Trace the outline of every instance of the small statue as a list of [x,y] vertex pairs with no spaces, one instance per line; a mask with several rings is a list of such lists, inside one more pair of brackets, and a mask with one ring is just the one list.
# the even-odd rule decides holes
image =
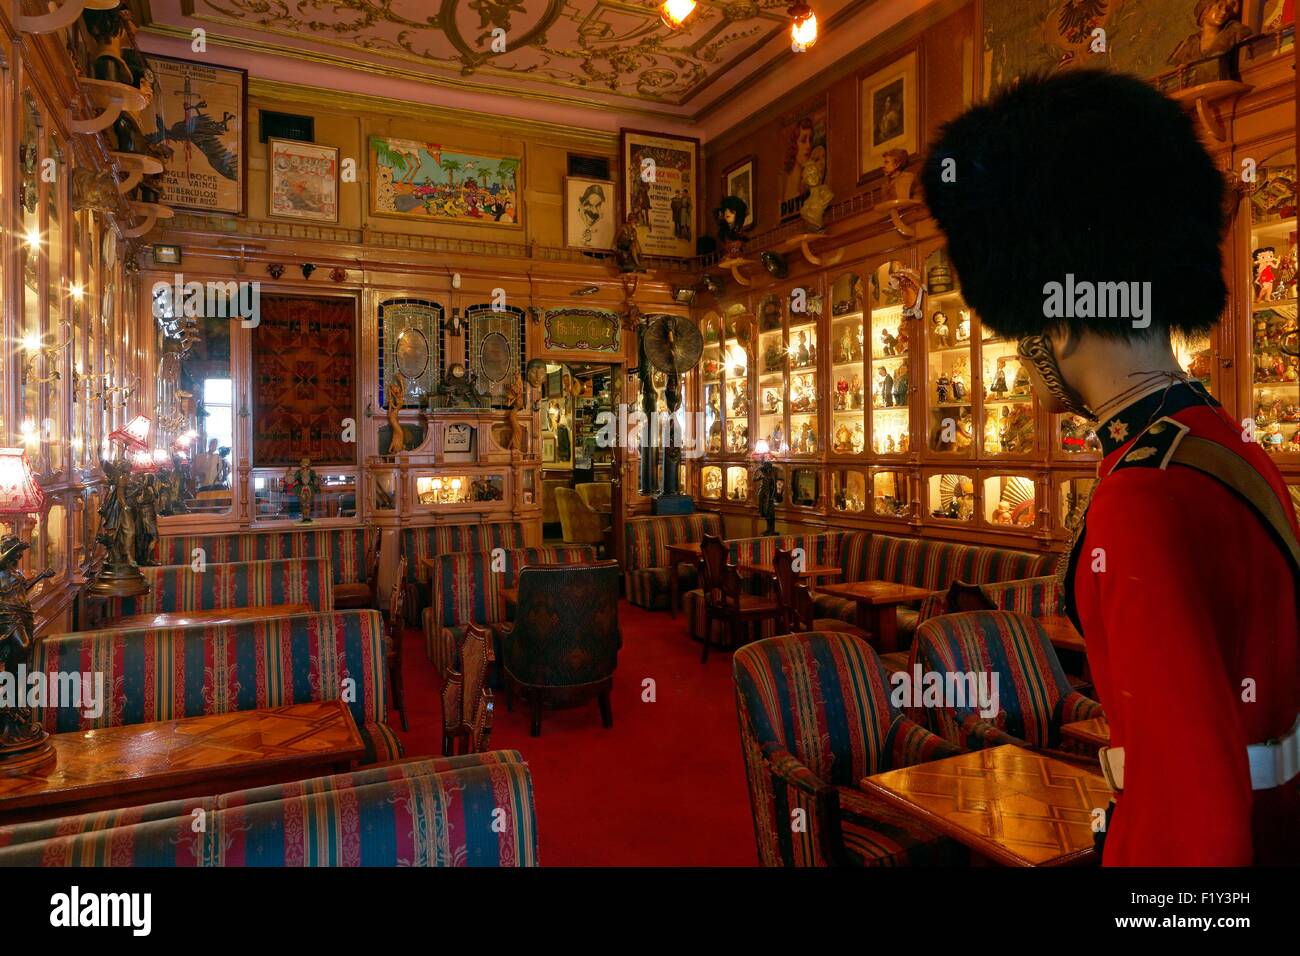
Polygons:
[[909,161],[910,156],[907,150],[902,148],[896,148],[885,151],[882,155],[882,168],[889,183],[893,194],[890,198],[896,200],[911,200],[913,196],[915,177],[913,173],[904,171]]
[[863,390],[861,380],[859,374],[855,372],[852,379],[852,383],[850,388],[851,406],[855,410],[863,407]]
[[796,349],[796,362],[800,367],[809,365],[811,361],[811,354],[809,350],[806,330],[798,332],[798,345]]
[[521,429],[516,414],[523,406],[525,393],[522,376],[517,374],[512,382],[507,385],[505,398],[509,428],[510,442],[509,446],[512,451],[519,448],[521,440]]
[[876,407],[892,407],[894,403],[894,379],[883,365],[877,370],[878,381],[877,394],[879,403]]
[[387,396],[387,418],[390,428],[390,438],[387,453],[391,457],[407,449],[404,430],[400,422],[400,412],[404,404],[406,388],[406,380],[400,369],[390,382]]
[[758,494],[758,510],[760,517],[764,518],[767,525],[764,534],[768,536],[775,535],[776,505],[781,497],[775,468],[770,461],[763,461],[758,466],[752,480],[757,484]]
[[1272,245],[1255,249],[1253,255],[1255,267],[1255,283],[1256,287],[1255,302],[1266,302],[1272,298],[1276,278],[1275,273],[1276,258],[1275,249]]
[[1230,63],[1227,59],[1237,45],[1253,34],[1251,29],[1241,21],[1241,5],[1239,0],[1198,0],[1195,9],[1197,29],[1180,42],[1168,59],[1168,65],[1184,67],[1183,84],[1189,86],[1212,81],[1235,79],[1235,63]]
[[950,333],[948,316],[942,310],[938,310],[931,316],[932,327],[932,331],[938,347],[945,348],[951,346]]
[[947,403],[949,395],[950,383],[949,376],[945,373],[941,373],[938,378],[936,383],[937,397],[939,404]]
[[999,524],[1008,525],[1013,523],[1012,516],[1013,512],[1009,503],[1004,499],[1000,500],[992,515],[992,523]]
[[889,277],[889,285],[898,295],[903,306],[902,315],[907,318],[921,318],[923,311],[924,291],[921,284],[920,276],[915,270],[904,267],[892,270]]
[[994,395],[1001,399],[1008,391],[1005,368],[1006,358],[998,358],[997,361],[995,378],[990,390]]
[[629,213],[626,217],[616,236],[615,243],[615,258],[621,273],[644,272],[645,268],[642,262],[642,253],[637,230],[637,218],[636,213]]
[[116,461],[102,460],[101,465],[106,481],[107,489],[99,509],[99,529],[95,539],[106,547],[108,553],[103,566],[108,570],[122,570],[135,566],[135,521],[129,498],[129,481],[131,466],[128,461]]
[[802,172],[802,183],[807,189],[807,195],[800,209],[800,216],[811,232],[821,232],[825,229],[824,220],[825,211],[834,197],[833,191],[823,183],[824,165],[816,159],[811,159],[804,164]]
[[900,453],[905,453],[909,451],[910,447],[910,437],[908,433],[904,432],[899,436],[898,443],[898,449]]
[[855,423],[853,435],[853,453],[861,453],[865,448],[865,434],[862,423]]
[[834,442],[833,447],[835,452],[840,453],[849,453],[852,449],[852,433],[847,424],[843,422],[837,426],[834,435]]
[[1017,396],[1030,394],[1031,386],[1028,371],[1023,363],[1018,363],[1017,370],[1014,379],[1012,393]]
[[[30,670],[35,646],[35,620],[27,594],[35,584],[55,574],[52,569],[45,569],[29,581],[20,568],[21,554],[31,546],[8,533],[0,541],[0,670],[14,677],[21,670]],[[47,735],[39,723],[34,721],[31,707],[17,705],[22,698],[10,697],[12,704],[0,705],[0,752],[17,752],[40,745]]]
[[158,537],[157,514],[158,490],[154,474],[145,474],[134,486],[130,493],[130,498],[136,530],[134,544],[135,561],[138,567],[157,566],[159,562],[153,559],[154,546]]
[[955,331],[955,338],[958,343],[970,340],[970,311],[967,309],[959,309],[959,319]]
[[883,355],[892,357],[898,355],[898,338],[887,329],[881,329],[881,336],[883,351]]
[[951,383],[953,396],[955,400],[960,401],[966,396],[966,387],[963,375],[959,367],[953,373],[951,377]]
[[301,458],[299,468],[286,470],[284,479],[285,491],[297,495],[300,505],[300,523],[312,523],[311,513],[314,497],[321,490],[319,475],[311,467],[311,459],[306,456]]
[[894,373],[894,406],[907,406],[909,387],[909,374],[905,363],[900,363]]

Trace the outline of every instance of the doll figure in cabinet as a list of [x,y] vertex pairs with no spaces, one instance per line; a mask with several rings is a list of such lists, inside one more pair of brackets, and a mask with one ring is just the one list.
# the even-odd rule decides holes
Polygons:
[[883,365],[878,368],[877,375],[878,380],[874,408],[894,407],[894,379]]
[[909,378],[906,363],[901,361],[893,373],[894,385],[894,405],[901,407],[906,405],[909,388]]
[[951,344],[949,322],[948,316],[941,309],[931,315],[931,331],[937,348],[948,348]]

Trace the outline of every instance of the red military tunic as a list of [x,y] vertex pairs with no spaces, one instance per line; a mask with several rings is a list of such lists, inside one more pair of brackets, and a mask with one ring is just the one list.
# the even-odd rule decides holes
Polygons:
[[[1218,479],[1140,448],[1136,461],[1124,461],[1140,432],[1166,415],[1243,457],[1268,480],[1298,535],[1296,516],[1280,473],[1258,443],[1242,441],[1242,429],[1197,386],[1178,385],[1141,399],[1097,428],[1106,453],[1086,514],[1086,524],[1067,578],[1067,607],[1084,635],[1097,693],[1111,727],[1111,745],[1125,748],[1124,784],[1105,838],[1103,865],[1248,865],[1254,862],[1300,862],[1300,777],[1275,789],[1252,791],[1246,747],[1288,734],[1300,710],[1300,616],[1290,563],[1256,511]],[[1245,680],[1254,680],[1254,702],[1243,700]]]

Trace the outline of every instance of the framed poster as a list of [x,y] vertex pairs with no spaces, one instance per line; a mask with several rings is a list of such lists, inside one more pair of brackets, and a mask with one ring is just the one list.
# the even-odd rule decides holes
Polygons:
[[520,228],[522,159],[456,151],[436,144],[372,135],[369,140],[371,182],[370,211],[371,215],[425,221],[439,221]]
[[567,247],[598,251],[612,251],[617,225],[617,195],[615,182],[566,175],[564,179],[564,240]]
[[155,95],[150,108],[153,127],[145,132],[149,141],[172,150],[162,173],[161,202],[167,205],[211,212],[242,215],[245,207],[246,162],[245,139],[247,71],[151,55],[147,58],[155,76]]
[[339,153],[338,148],[270,137],[267,142],[269,175],[268,190],[268,216],[278,218],[337,223],[339,219]]
[[642,251],[647,255],[686,258],[695,256],[699,207],[697,172],[699,145],[698,139],[662,135],[624,128],[621,132],[621,158],[623,173],[623,214],[634,218]]
[[723,175],[723,196],[735,196],[746,202],[747,214],[743,227],[752,227],[755,221],[754,157],[749,157],[727,168]]
[[803,168],[808,161],[818,162],[822,168],[822,183],[828,178],[827,121],[828,111],[824,97],[782,117],[780,144],[783,154],[783,163],[779,174],[780,217],[783,222],[797,217],[808,192],[803,182]]
[[894,149],[905,149],[913,158],[918,151],[921,110],[918,83],[918,52],[914,50],[889,65],[859,78],[859,181],[882,174],[884,152]]

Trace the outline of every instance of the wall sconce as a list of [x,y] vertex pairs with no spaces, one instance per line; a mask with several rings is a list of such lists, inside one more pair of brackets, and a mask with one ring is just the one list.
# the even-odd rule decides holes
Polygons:
[[[106,374],[103,379],[103,385],[101,390],[95,397],[102,400],[104,411],[124,407],[128,404],[139,378],[133,378],[129,383],[122,385],[109,385],[110,377]],[[118,395],[121,395],[120,400],[113,398]]]
[[60,380],[61,376],[56,365],[50,373],[42,377],[34,377],[34,368],[38,358],[44,357],[47,368],[50,366],[52,358],[60,351],[68,346],[69,341],[59,345],[47,346],[42,345],[39,337],[33,334],[23,338],[22,347],[26,355],[21,370],[21,381],[23,385],[34,384],[38,385]]
[[660,6],[660,16],[663,23],[670,29],[676,30],[681,28],[694,11],[697,5],[696,0],[665,0]]
[[303,263],[301,269],[304,280],[308,280],[311,274],[316,270],[316,266],[311,263]]
[[156,264],[179,265],[182,261],[182,253],[180,245],[166,244],[153,244],[152,251],[153,260]]
[[816,17],[810,6],[803,0],[797,0],[789,7],[788,12],[792,19],[791,36],[792,41],[791,48],[794,53],[801,53],[807,51],[815,44],[818,38],[818,26]]

